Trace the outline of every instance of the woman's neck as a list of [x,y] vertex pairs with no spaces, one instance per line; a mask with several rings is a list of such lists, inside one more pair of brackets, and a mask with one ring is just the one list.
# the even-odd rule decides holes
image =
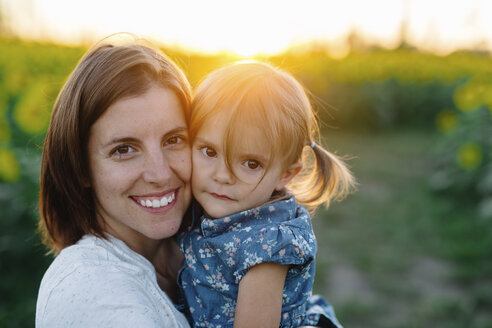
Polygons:
[[108,233],[122,241],[132,250],[137,253],[141,255],[151,262],[152,262],[163,240],[155,240],[151,239],[146,236],[135,231],[133,231],[130,233],[124,233],[127,231],[119,231],[118,229],[114,229],[110,224],[103,224],[103,230]]

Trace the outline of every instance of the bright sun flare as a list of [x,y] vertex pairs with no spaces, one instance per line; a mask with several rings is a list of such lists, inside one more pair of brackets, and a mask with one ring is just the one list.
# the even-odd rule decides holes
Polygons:
[[54,41],[75,44],[82,42],[94,42],[110,34],[127,31],[173,46],[209,53],[227,51],[247,57],[257,54],[273,54],[281,51],[293,44],[301,44],[313,39],[327,41],[336,53],[346,48],[346,35],[355,30],[367,40],[388,47],[395,47],[399,41],[402,21],[407,20],[408,41],[429,50],[451,51],[457,47],[471,47],[478,44],[488,44],[492,48],[492,2],[473,0],[464,1],[424,0],[377,0],[369,1],[347,0],[343,1],[313,0],[302,2],[295,0],[206,0],[157,1],[153,0],[125,1],[105,0],[67,1],[63,0],[3,0],[3,14],[18,36],[36,39],[48,39]]

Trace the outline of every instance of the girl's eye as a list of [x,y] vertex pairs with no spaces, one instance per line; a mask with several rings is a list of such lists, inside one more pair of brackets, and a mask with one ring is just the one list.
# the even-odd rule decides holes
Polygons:
[[217,152],[212,148],[208,147],[205,147],[201,148],[201,151],[205,156],[210,157],[215,157],[217,156]]
[[261,167],[261,165],[258,161],[254,160],[248,160],[244,162],[243,165],[250,169],[254,170],[260,167]]

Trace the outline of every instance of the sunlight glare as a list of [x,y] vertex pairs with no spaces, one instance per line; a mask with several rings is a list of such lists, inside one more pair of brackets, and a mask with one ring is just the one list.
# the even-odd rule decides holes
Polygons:
[[325,44],[329,53],[339,57],[351,51],[346,37],[356,34],[365,42],[392,49],[401,42],[402,22],[406,20],[408,29],[405,36],[411,43],[432,51],[449,51],[461,47],[470,47],[482,44],[492,47],[492,20],[488,19],[492,14],[492,3],[484,0],[453,1],[439,0],[380,0],[366,1],[348,0],[344,1],[318,0],[309,0],[302,2],[295,0],[252,0],[248,1],[230,0],[195,0],[165,1],[145,0],[133,1],[89,0],[83,1],[49,0],[3,0],[4,16],[18,36],[30,39],[40,39],[70,44],[93,43],[108,35],[120,32],[130,32],[168,46],[204,53],[231,52],[247,58],[258,54],[271,55],[282,51],[293,45],[306,44],[313,40]]

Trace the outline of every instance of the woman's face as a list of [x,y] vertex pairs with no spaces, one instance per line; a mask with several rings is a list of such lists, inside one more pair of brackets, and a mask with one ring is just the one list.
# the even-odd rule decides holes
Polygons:
[[122,99],[111,105],[101,117],[92,125],[88,145],[89,162],[91,175],[90,183],[96,200],[96,212],[104,230],[122,240],[138,253],[143,254],[158,240],[172,236],[176,233],[191,199],[190,181],[191,175],[191,162],[186,123],[179,100],[173,92],[166,88],[153,85],[145,94],[135,97]]

